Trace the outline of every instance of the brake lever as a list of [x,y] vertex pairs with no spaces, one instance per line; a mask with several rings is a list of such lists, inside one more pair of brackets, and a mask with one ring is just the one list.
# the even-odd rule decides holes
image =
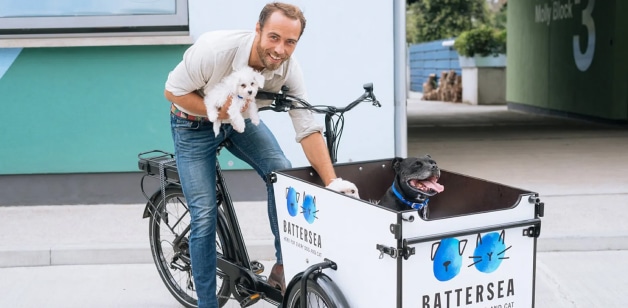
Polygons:
[[274,106],[272,107],[273,111],[280,112],[286,112],[291,110],[292,105],[286,100],[276,100]]
[[372,105],[376,107],[381,107],[381,105],[373,93],[374,92],[370,92],[370,97],[371,97],[373,101]]
[[[271,110],[277,112],[286,112],[291,110],[292,108],[291,104],[285,102],[288,102],[285,100],[275,100],[272,104],[259,108],[259,111]],[[279,103],[276,102],[281,102]]]
[[366,94],[364,98],[369,98],[371,99],[373,103],[372,105],[377,107],[381,107],[381,105],[377,99],[376,98],[373,92],[373,83],[365,83],[363,86],[365,93]]

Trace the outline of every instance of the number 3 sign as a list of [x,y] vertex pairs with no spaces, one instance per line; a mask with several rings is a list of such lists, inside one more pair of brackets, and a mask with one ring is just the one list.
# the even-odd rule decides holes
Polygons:
[[[588,0],[588,4],[586,8],[582,11],[582,25],[587,28],[587,41],[588,43],[583,54],[580,48],[580,40],[579,35],[574,35],[573,40],[573,49],[574,57],[576,65],[580,71],[586,71],[590,66],[592,62],[594,54],[595,46],[595,26],[594,21],[591,14],[594,6],[595,0]],[[581,0],[575,0],[575,4],[579,4]]]

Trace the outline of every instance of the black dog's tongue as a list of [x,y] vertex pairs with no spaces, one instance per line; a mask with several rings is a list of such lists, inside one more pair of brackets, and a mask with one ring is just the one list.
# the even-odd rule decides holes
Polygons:
[[414,179],[409,181],[409,184],[414,187],[420,190],[422,186],[435,191],[438,193],[444,191],[444,186],[436,182],[439,180],[435,177],[431,177],[431,178],[424,180],[420,180]]

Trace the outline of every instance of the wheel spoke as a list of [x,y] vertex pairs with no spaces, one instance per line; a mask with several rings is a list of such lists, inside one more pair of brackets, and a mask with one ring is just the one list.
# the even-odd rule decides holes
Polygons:
[[[197,298],[194,281],[191,271],[189,251],[189,229],[190,219],[189,210],[180,188],[166,190],[166,202],[161,202],[160,197],[156,200],[159,207],[150,218],[149,228],[152,253],[158,272],[168,289],[179,302],[187,307],[196,306]],[[228,301],[230,293],[229,280],[224,273],[217,271],[216,279],[217,285],[217,295],[221,306]],[[224,254],[224,233],[217,231],[216,242],[217,253]]]

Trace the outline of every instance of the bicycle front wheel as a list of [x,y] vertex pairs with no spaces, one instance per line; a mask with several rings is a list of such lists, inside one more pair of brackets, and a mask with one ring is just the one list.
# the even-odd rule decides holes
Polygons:
[[[177,301],[186,307],[197,307],[197,297],[192,274],[189,250],[190,214],[182,190],[178,187],[167,187],[164,194],[160,191],[156,192],[157,196],[152,203],[158,208],[151,212],[149,224],[149,236],[152,256],[160,276],[167,288]],[[230,290],[228,277],[217,268],[216,282],[218,287],[216,291],[220,307],[224,306],[229,299]],[[228,239],[222,228],[216,227],[216,246],[218,254],[224,254],[223,248],[226,249]]]
[[302,290],[300,281],[293,286],[290,291],[286,302],[288,308],[348,308],[349,306],[345,298],[337,286],[326,274],[318,273],[309,278],[308,277],[306,296],[306,305],[301,303],[301,298]]

